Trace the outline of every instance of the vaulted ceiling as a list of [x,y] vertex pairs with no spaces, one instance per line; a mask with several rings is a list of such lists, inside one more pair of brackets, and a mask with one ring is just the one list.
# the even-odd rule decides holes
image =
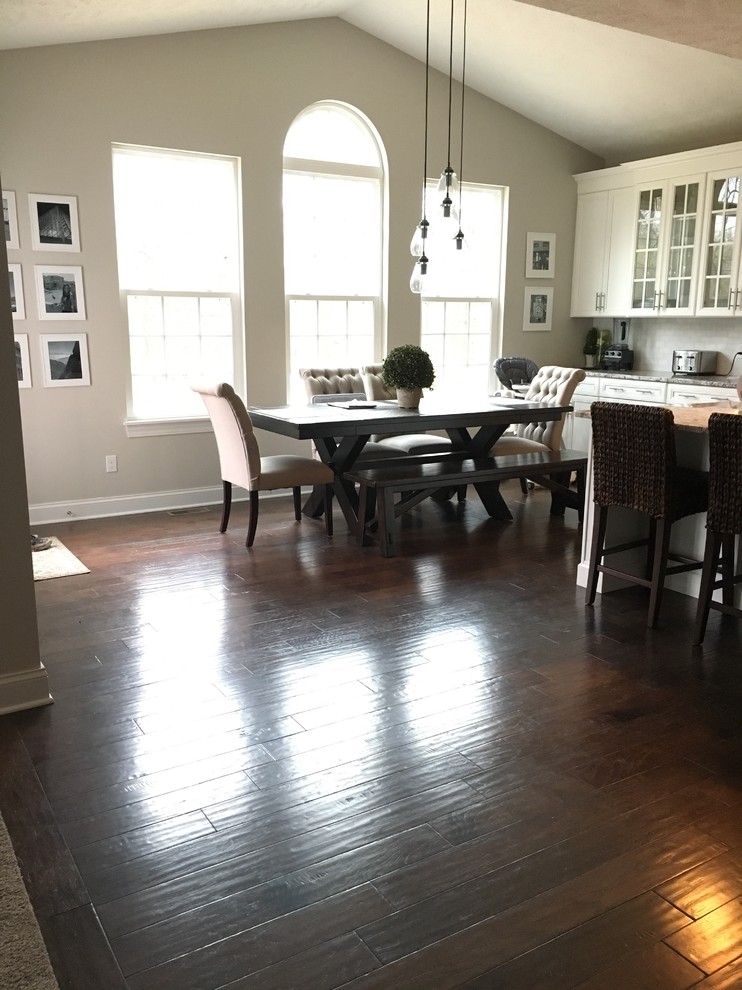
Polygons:
[[[742,4],[717,0],[468,0],[467,83],[482,93],[603,157],[608,164],[742,139]],[[422,61],[425,49],[425,0],[154,0],[2,0],[0,19],[0,50],[309,18],[337,16]],[[431,62],[438,70],[448,71],[449,0],[431,0]]]

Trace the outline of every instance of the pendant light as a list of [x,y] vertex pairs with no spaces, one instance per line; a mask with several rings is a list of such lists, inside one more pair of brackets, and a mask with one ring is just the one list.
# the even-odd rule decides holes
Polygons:
[[454,31],[454,16],[455,0],[451,0],[450,15],[449,62],[448,126],[447,153],[447,164],[443,171],[439,180],[437,190],[443,197],[441,201],[442,212],[443,218],[450,218],[454,209],[452,194],[459,193],[459,182],[451,163],[452,102],[453,66]]
[[425,276],[427,272],[428,259],[425,252],[429,225],[426,208],[427,204],[427,170],[428,136],[429,86],[430,21],[430,0],[427,0],[426,23],[425,85],[424,151],[422,193],[422,218],[417,226],[410,245],[411,254],[418,259],[414,267],[410,282],[411,291],[417,294],[421,293]]
[[466,62],[467,20],[467,6],[468,0],[463,0],[464,5],[463,22],[462,61],[461,121],[460,148],[459,185],[458,191],[459,195],[458,221],[459,221],[458,231],[455,236],[456,250],[462,250],[464,242],[464,234],[461,227],[462,203],[463,169],[464,141],[464,116],[465,94]]

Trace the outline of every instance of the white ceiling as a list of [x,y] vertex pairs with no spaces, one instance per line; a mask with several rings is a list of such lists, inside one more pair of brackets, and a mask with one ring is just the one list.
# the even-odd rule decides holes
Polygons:
[[[482,93],[588,149],[612,163],[742,139],[742,4],[728,0],[468,0],[467,83]],[[409,54],[424,60],[426,0],[0,0],[0,50],[308,18],[337,16]],[[431,0],[431,63],[441,71],[448,72],[449,0]]]

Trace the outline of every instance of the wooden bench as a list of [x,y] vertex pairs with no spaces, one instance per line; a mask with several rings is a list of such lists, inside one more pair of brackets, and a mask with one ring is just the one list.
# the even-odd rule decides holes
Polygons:
[[[359,486],[359,502],[358,519],[367,519],[369,505],[375,498],[377,524],[381,555],[387,557],[396,555],[398,520],[401,515],[434,493],[472,484],[483,492],[490,486],[497,488],[502,480],[526,477],[552,491],[552,515],[562,515],[566,507],[577,509],[581,521],[583,514],[587,452],[575,450],[561,450],[471,459],[458,453],[399,458],[383,466],[348,471],[343,477]],[[359,527],[358,539],[361,546],[368,543],[368,525]],[[570,488],[570,481],[573,471],[577,476],[577,491]],[[400,501],[394,502],[394,492],[400,492]]]

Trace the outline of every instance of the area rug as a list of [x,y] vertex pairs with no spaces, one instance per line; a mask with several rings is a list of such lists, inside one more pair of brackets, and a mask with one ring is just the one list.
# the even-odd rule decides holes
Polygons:
[[38,581],[80,574],[89,573],[89,569],[70,552],[56,537],[52,537],[52,545],[49,549],[32,553],[34,579]]
[[26,891],[5,824],[0,817],[0,986],[5,990],[59,990],[49,959],[45,945]]

